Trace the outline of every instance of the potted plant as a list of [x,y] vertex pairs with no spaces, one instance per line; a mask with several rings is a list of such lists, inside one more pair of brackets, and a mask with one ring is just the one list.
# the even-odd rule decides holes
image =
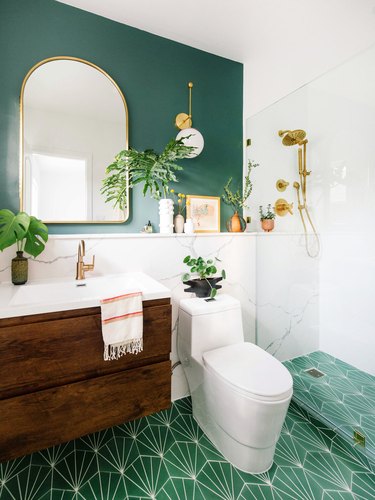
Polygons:
[[138,184],[143,184],[143,193],[144,197],[149,191],[151,197],[159,201],[160,225],[160,232],[173,232],[173,201],[167,198],[170,182],[177,182],[176,172],[183,169],[176,162],[181,159],[187,158],[195,148],[184,145],[182,140],[171,139],[160,155],[151,149],[139,152],[133,149],[123,150],[116,156],[114,162],[106,168],[107,177],[103,181],[102,193],[106,196],[106,202],[112,202],[114,207],[125,208],[128,202],[126,197],[127,187],[132,188]]
[[246,221],[239,215],[239,211],[244,208],[248,208],[246,204],[245,204],[252,191],[252,184],[250,177],[251,170],[260,165],[249,160],[247,173],[244,180],[244,184],[243,193],[239,186],[235,192],[231,190],[232,177],[230,177],[224,187],[224,194],[222,194],[222,199],[224,203],[232,207],[234,213],[230,219],[226,223],[228,231],[233,232],[243,232],[246,228]]
[[11,271],[12,275],[12,283],[18,285],[26,283],[28,276],[28,261],[22,252],[26,252],[35,258],[44,250],[48,237],[48,228],[38,219],[23,212],[15,214],[11,211],[3,208],[0,212],[0,250],[2,251],[16,243],[17,247],[16,256],[12,261]]
[[265,232],[269,232],[273,230],[274,228],[274,224],[275,214],[273,210],[271,208],[271,204],[269,204],[268,203],[266,212],[263,212],[263,207],[261,206],[259,207],[259,211],[262,228]]
[[[209,258],[206,262],[202,257],[194,258],[186,256],[182,262],[191,268],[189,272],[182,274],[182,282],[190,286],[183,291],[187,292],[191,292],[195,293],[197,297],[209,297],[212,299],[217,295],[217,289],[223,288],[216,283],[226,278],[225,270],[221,270],[221,276],[215,278],[214,276],[218,271],[213,260]],[[194,274],[199,277],[193,279],[191,278],[191,274]],[[215,261],[220,261],[216,257]]]

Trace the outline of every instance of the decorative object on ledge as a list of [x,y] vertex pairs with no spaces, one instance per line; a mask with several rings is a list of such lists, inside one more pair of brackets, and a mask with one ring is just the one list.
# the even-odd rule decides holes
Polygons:
[[252,191],[252,184],[250,177],[251,170],[259,165],[249,160],[247,173],[244,180],[245,182],[243,193],[239,186],[234,193],[231,189],[232,177],[230,177],[224,187],[224,192],[221,197],[224,203],[230,206],[234,211],[233,215],[226,223],[227,230],[230,232],[243,232],[246,228],[246,222],[238,212],[245,208],[250,208],[246,205],[246,201],[249,197]]
[[180,193],[176,194],[174,189],[171,189],[170,192],[175,200],[177,208],[177,213],[174,218],[174,228],[176,233],[184,233],[184,223],[185,221],[183,213],[190,202],[186,199],[186,195],[184,193]]
[[12,261],[12,280],[13,284],[18,285],[26,283],[28,278],[28,261],[23,255],[24,251],[35,258],[44,250],[48,237],[48,229],[40,220],[23,212],[16,214],[7,209],[0,210],[0,251],[15,244],[17,245],[17,256]]
[[198,233],[213,232],[220,232],[220,197],[207,196],[187,195],[187,217],[192,219],[194,228],[194,232]]
[[193,222],[191,218],[187,218],[185,223],[184,224],[184,233],[188,235],[194,234],[194,227]]
[[292,203],[288,203],[285,199],[279,198],[281,199],[276,200],[275,205],[275,212],[278,216],[282,216],[282,217],[288,214],[293,215],[293,210],[292,212],[293,206],[293,201]]
[[180,129],[180,131],[175,139],[179,140],[183,140],[185,145],[193,147],[193,151],[189,155],[189,159],[198,156],[202,151],[204,147],[204,139],[201,133],[196,129],[192,127],[192,93],[193,83],[189,81],[188,85],[189,93],[189,114],[184,113],[180,113],[176,116],[175,123],[176,127]]
[[174,225],[173,222],[173,200],[169,198],[164,198],[159,200],[159,217],[160,221],[159,225],[160,233],[163,234],[172,234]]
[[289,182],[288,182],[283,179],[278,179],[276,183],[276,189],[280,192],[284,192],[289,185]]
[[[214,275],[218,272],[213,259],[204,260],[201,256],[195,259],[187,255],[182,262],[191,268],[189,273],[184,273],[182,277],[183,283],[189,285],[189,288],[183,290],[188,293],[195,293],[197,297],[203,298],[208,296],[212,299],[217,295],[217,289],[219,289],[223,287],[217,283],[226,277],[225,269],[221,271],[221,276],[215,278]],[[191,273],[199,275],[199,278],[191,279]],[[215,258],[215,262],[220,262],[219,259]]]
[[271,204],[267,204],[267,211],[263,213],[263,207],[261,206],[259,207],[259,211],[262,229],[266,232],[271,232],[274,228],[274,222],[275,216],[276,216],[271,207]]

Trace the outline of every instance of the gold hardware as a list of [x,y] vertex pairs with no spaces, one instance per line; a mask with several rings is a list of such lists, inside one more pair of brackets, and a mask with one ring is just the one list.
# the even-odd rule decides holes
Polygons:
[[289,212],[292,216],[293,214],[292,207],[293,209],[293,203],[289,203],[284,199],[279,198],[275,203],[275,205],[274,209],[276,214],[280,216],[285,216]]
[[288,182],[283,179],[279,179],[276,183],[276,187],[279,192],[281,192],[285,191],[288,186],[289,186],[289,182]]
[[189,114],[184,113],[180,113],[176,115],[175,122],[175,126],[181,130],[189,128],[193,127],[192,126],[192,93],[193,83],[189,81],[188,85],[189,93],[189,102],[188,100],[189,108]]
[[[20,132],[19,130],[20,143],[19,152],[20,150],[19,163],[19,193],[20,211],[25,211],[24,202],[24,143],[24,100],[26,84],[33,72],[41,66],[47,63],[54,61],[64,60],[80,62],[97,70],[109,80],[115,88],[119,94],[123,103],[125,111],[125,116],[126,124],[129,124],[128,109],[125,97],[119,86],[108,73],[98,66],[86,60],[72,56],[54,56],[40,61],[33,66],[28,72],[24,78],[22,83],[20,97]],[[127,211],[124,218],[120,220],[109,220],[103,221],[97,220],[89,221],[85,220],[79,221],[48,221],[44,220],[45,223],[71,223],[75,224],[79,223],[92,224],[117,223],[122,223],[127,221],[129,217],[129,211]],[[125,131],[125,140],[124,149],[129,149],[128,138],[128,125]]]
[[365,447],[365,443],[366,439],[364,434],[363,434],[359,431],[354,429],[353,432],[353,438],[356,443],[364,447]]
[[85,279],[85,272],[94,270],[95,260],[95,255],[93,256],[92,263],[90,264],[85,264],[83,259],[85,255],[85,244],[84,240],[81,240],[78,246],[78,260],[76,266],[76,280],[81,280]]
[[246,147],[250,147],[251,145],[251,139],[250,138],[246,140]]
[[[320,241],[314,225],[311,218],[307,205],[306,184],[306,177],[310,175],[312,171],[307,171],[306,164],[306,146],[308,142],[305,131],[301,129],[295,130],[279,130],[278,135],[283,138],[282,143],[286,146],[291,146],[298,145],[298,171],[300,182],[295,181],[292,186],[296,189],[298,202],[298,208],[303,226],[305,238],[305,245],[307,253],[310,257],[314,258],[318,256],[320,252]],[[307,219],[312,229],[316,239],[317,245],[317,250],[314,254],[310,251],[308,243],[306,222],[303,214],[303,210],[305,211]]]

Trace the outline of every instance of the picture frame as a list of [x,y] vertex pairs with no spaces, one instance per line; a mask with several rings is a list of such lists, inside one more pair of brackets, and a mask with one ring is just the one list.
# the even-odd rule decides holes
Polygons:
[[194,227],[194,232],[197,233],[220,232],[220,197],[192,195],[186,195],[187,205],[187,217],[192,219]]

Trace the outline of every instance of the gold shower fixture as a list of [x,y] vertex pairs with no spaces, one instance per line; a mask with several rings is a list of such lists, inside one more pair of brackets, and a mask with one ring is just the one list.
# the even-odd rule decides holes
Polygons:
[[276,200],[274,209],[276,214],[283,217],[284,216],[288,214],[293,215],[293,210],[292,212],[293,207],[293,203],[288,203],[285,199],[281,198],[277,200]]
[[276,189],[280,192],[284,192],[289,185],[289,182],[288,182],[283,179],[278,179],[276,183]]
[[[298,208],[303,226],[304,230],[306,251],[309,256],[314,258],[318,256],[320,252],[320,241],[310,215],[307,203],[307,193],[306,195],[307,185],[306,179],[312,172],[308,171],[306,165],[306,146],[308,142],[305,131],[301,129],[297,129],[295,130],[279,130],[278,134],[282,139],[283,145],[288,146],[298,145],[298,171],[300,182],[294,181],[293,186],[296,190],[298,202]],[[308,242],[306,222],[304,216],[304,212],[316,238],[317,246],[317,250],[314,254],[310,250]]]

